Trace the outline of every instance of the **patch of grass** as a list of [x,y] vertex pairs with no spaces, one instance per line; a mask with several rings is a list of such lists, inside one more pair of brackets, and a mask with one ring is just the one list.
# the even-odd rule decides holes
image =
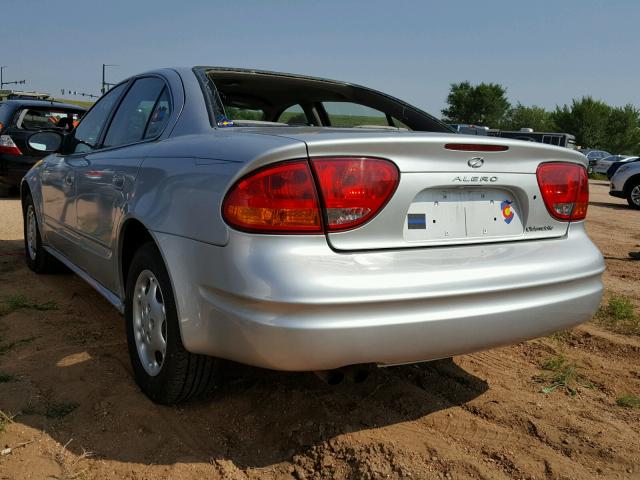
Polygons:
[[631,299],[624,296],[614,295],[609,298],[606,304],[601,305],[596,313],[595,318],[599,324],[609,329],[618,333],[640,335],[640,316],[636,313],[634,304]]
[[23,339],[17,341],[1,345],[0,346],[0,356],[1,356],[7,353],[14,348],[23,345],[30,343],[36,339],[37,337],[34,336]]
[[0,411],[0,432],[3,432],[7,425],[13,423],[13,420],[14,416],[8,414],[1,410]]
[[0,316],[4,316],[17,310],[26,309],[30,309],[40,311],[45,311],[56,310],[58,307],[56,303],[51,301],[47,302],[38,302],[30,300],[23,295],[16,295],[5,298],[0,303]]
[[543,393],[548,394],[558,389],[564,390],[573,396],[577,393],[576,385],[587,388],[593,388],[593,385],[579,372],[580,368],[578,364],[570,361],[563,355],[556,355],[548,360],[542,368],[547,372],[538,379],[548,384],[540,390]]
[[15,381],[17,378],[15,375],[7,374],[0,372],[0,383],[7,383]]
[[628,408],[640,408],[640,397],[632,394],[625,394],[617,399],[616,402],[617,405]]
[[605,174],[595,173],[596,172],[592,172],[588,174],[589,179],[604,181],[609,181],[609,180]]
[[44,413],[47,418],[51,418],[58,419],[63,418],[71,413],[79,407],[79,404],[72,402],[64,403],[49,403]]
[[572,339],[572,333],[568,330],[564,330],[556,332],[553,333],[548,337],[560,344],[567,343]]
[[72,440],[69,440],[65,445],[61,445],[59,448],[52,452],[52,457],[60,469],[60,474],[54,477],[57,480],[83,480],[87,479],[90,471],[90,467],[86,461],[94,455],[90,452],[85,451],[80,455],[73,455],[66,449]]

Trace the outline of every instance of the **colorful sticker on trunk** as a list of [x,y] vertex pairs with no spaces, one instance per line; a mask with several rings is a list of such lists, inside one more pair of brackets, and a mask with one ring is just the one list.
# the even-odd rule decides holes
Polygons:
[[512,205],[512,201],[508,200],[502,201],[500,207],[505,223],[510,224],[514,217],[514,212],[511,205]]

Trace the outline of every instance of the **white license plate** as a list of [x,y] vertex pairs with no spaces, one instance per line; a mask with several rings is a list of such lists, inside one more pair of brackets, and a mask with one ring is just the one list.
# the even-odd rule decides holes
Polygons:
[[506,190],[486,188],[478,189],[427,189],[418,194],[410,206],[404,226],[404,237],[406,241],[448,240],[463,239],[475,239],[519,236],[523,234],[523,227],[520,209],[512,193]]

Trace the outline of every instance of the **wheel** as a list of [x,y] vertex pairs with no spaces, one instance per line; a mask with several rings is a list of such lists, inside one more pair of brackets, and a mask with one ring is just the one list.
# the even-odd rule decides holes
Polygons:
[[144,393],[155,402],[163,404],[174,404],[194,398],[201,398],[210,396],[219,384],[221,359],[195,354],[186,351],[182,343],[174,297],[168,274],[157,247],[151,242],[140,247],[133,257],[127,278],[125,308],[128,349],[136,381]]
[[27,265],[31,270],[39,274],[53,273],[60,270],[61,264],[43,248],[41,236],[39,229],[33,200],[31,195],[27,195],[23,203],[24,244],[25,248],[25,257]]
[[636,209],[640,209],[640,182],[630,186],[627,191],[627,200],[630,207]]

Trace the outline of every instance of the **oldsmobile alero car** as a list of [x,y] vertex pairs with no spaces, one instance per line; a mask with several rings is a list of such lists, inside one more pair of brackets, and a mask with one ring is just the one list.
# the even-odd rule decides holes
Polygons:
[[110,89],[91,109],[72,133],[40,132],[28,139],[32,146],[50,154],[27,174],[21,189],[24,214],[26,263],[38,274],[61,262],[84,279],[125,315],[130,357],[137,383],[156,402],[171,403],[206,394],[217,386],[224,358],[275,370],[326,371],[352,365],[389,365],[432,360],[529,339],[584,322],[592,316],[601,299],[603,258],[584,231],[588,194],[585,156],[567,149],[526,142],[455,134],[439,120],[404,102],[368,88],[318,78],[241,69],[198,67],[191,69],[163,69],[135,76]]

